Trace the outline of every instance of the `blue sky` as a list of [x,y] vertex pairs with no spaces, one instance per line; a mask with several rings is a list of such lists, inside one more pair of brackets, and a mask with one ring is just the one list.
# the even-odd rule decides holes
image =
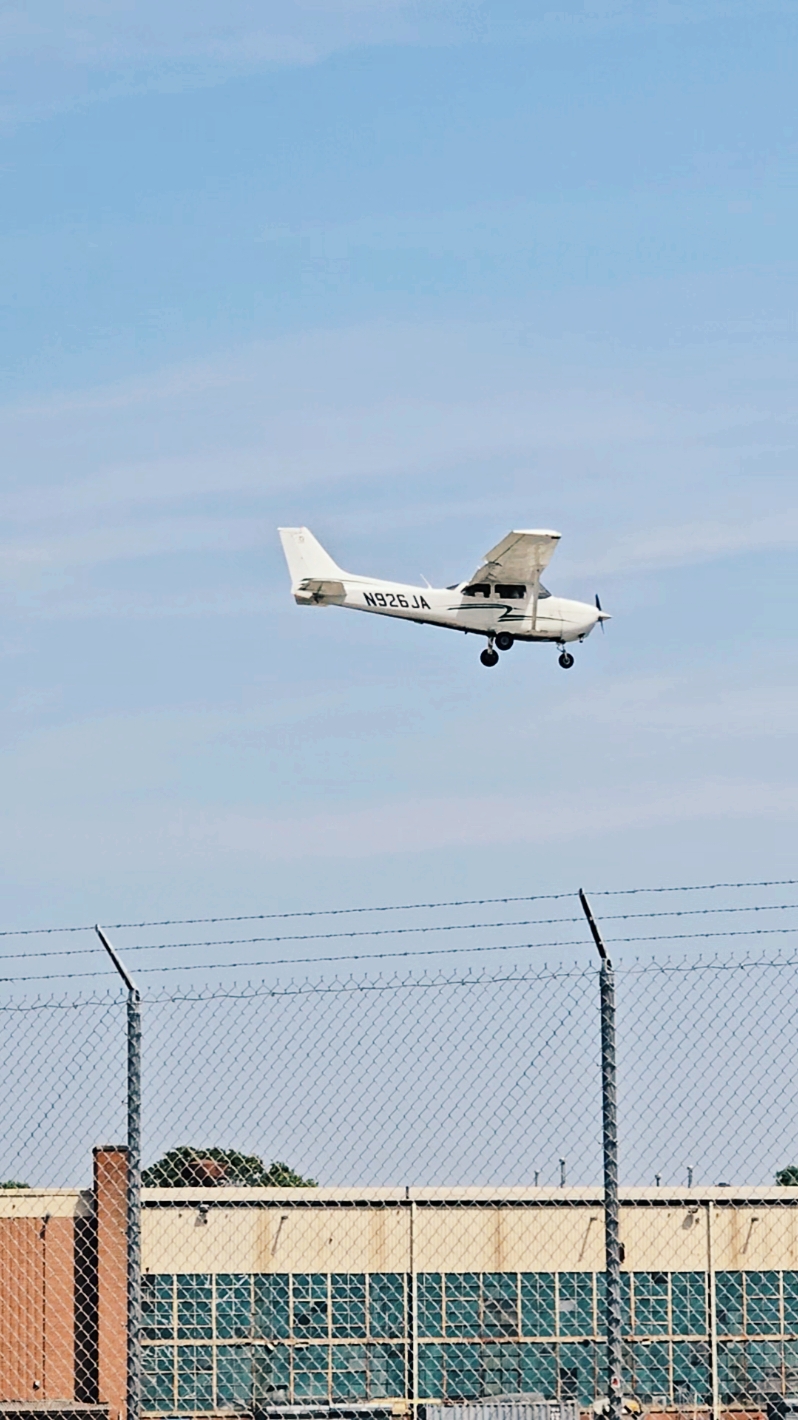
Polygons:
[[[796,470],[796,12],[768,3],[347,3],[55,5],[44,0],[4,11],[2,137],[4,307],[0,569],[0,869],[7,926],[523,892],[793,875],[797,794],[795,630]],[[553,590],[603,602],[614,618],[565,675],[545,648],[516,648],[486,673],[474,642],[451,634],[293,606],[274,528],[305,522],[351,570],[447,584],[466,576],[510,527],[556,526],[563,538],[548,579]]]

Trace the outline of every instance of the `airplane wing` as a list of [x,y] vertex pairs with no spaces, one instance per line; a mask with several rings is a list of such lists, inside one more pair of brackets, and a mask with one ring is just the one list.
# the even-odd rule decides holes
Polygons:
[[483,564],[472,577],[471,582],[508,583],[536,583],[542,570],[548,565],[558,545],[560,533],[549,530],[518,530],[509,533],[485,555]]

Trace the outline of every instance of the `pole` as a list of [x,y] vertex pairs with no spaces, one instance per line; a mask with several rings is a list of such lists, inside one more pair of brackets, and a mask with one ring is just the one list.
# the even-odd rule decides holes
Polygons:
[[616,1040],[616,1013],[613,969],[586,896],[580,888],[579,899],[601,959],[600,987],[602,1095],[605,1241],[608,1411],[609,1420],[620,1420],[622,1412],[622,1333],[619,1221]]
[[96,932],[127,989],[127,1214],[126,1218],[127,1248],[127,1351],[126,1420],[140,1420],[142,1395],[141,1334],[141,1001],[140,994],[118,955],[101,928],[97,925]]

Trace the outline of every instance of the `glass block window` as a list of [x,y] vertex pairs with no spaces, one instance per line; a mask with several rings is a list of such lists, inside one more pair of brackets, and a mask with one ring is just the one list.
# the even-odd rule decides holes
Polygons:
[[482,1348],[482,1366],[483,1370],[482,1389],[484,1396],[517,1393],[523,1390],[523,1383],[521,1361],[521,1346],[514,1344],[489,1343]]
[[450,1337],[476,1337],[481,1334],[480,1315],[480,1275],[476,1273],[447,1273],[444,1278],[445,1292],[445,1334]]
[[558,1312],[559,1334],[563,1336],[592,1336],[594,1332],[593,1305],[593,1274],[585,1272],[563,1272],[558,1275]]
[[776,1271],[750,1271],[743,1274],[745,1289],[746,1315],[746,1330],[748,1334],[777,1333],[781,1330],[780,1317],[779,1275]]
[[439,1336],[443,1334],[441,1274],[417,1274],[418,1332],[420,1336]]
[[404,1278],[402,1274],[369,1274],[369,1329],[372,1337],[395,1337],[404,1335]]
[[328,1382],[329,1348],[321,1345],[297,1346],[293,1351],[294,1395],[297,1400],[328,1397]]
[[218,1274],[216,1278],[216,1338],[229,1339],[248,1338],[252,1333],[252,1276],[248,1274]]
[[742,1274],[738,1272],[721,1272],[716,1273],[715,1285],[716,1289],[716,1315],[718,1332],[722,1335],[742,1334],[743,1328],[743,1293]]
[[596,1396],[595,1349],[593,1342],[581,1343],[562,1343],[558,1349],[559,1397],[564,1400],[575,1400],[584,1405],[590,1405]]
[[212,1409],[214,1405],[213,1362],[213,1348],[208,1345],[187,1345],[177,1347],[177,1407],[179,1411],[202,1410]]
[[331,1305],[331,1333],[333,1337],[366,1337],[366,1282],[364,1274],[332,1274],[330,1281]]
[[481,1393],[480,1347],[472,1344],[464,1343],[442,1345],[444,1380],[444,1399],[461,1399],[466,1400],[478,1397]]
[[429,1344],[419,1346],[418,1365],[418,1389],[421,1399],[434,1399],[443,1397],[443,1366],[442,1347],[439,1343]]
[[711,1384],[709,1347],[707,1342],[690,1343],[682,1342],[673,1342],[673,1402],[678,1405],[711,1405]]
[[155,1410],[171,1409],[175,1402],[174,1390],[175,1386],[175,1351],[173,1346],[147,1346],[142,1349],[142,1394],[144,1409]]
[[669,1344],[665,1341],[635,1342],[632,1348],[633,1356],[633,1384],[634,1392],[638,1399],[650,1402],[657,1398],[668,1404],[670,1394]]
[[328,1280],[326,1274],[295,1274],[292,1280],[293,1332],[296,1339],[322,1338],[328,1336]]
[[253,1388],[255,1400],[275,1404],[286,1403],[290,1395],[291,1368],[289,1347],[283,1343],[269,1348],[259,1347],[253,1348]]
[[217,1351],[216,1403],[219,1408],[247,1409],[251,1407],[253,1396],[253,1356],[250,1347],[234,1346],[219,1346]]
[[400,1398],[405,1395],[406,1378],[405,1371],[405,1354],[403,1346],[375,1344],[368,1347],[369,1369],[369,1399],[379,1399],[389,1397]]
[[150,1275],[146,1273],[142,1278],[142,1328],[144,1338],[152,1340],[170,1340],[174,1338],[173,1283],[173,1276],[169,1274]]
[[744,1349],[742,1341],[718,1341],[718,1374],[720,1394],[722,1403],[727,1404],[746,1396],[746,1374]]
[[254,1278],[253,1299],[254,1321],[254,1335],[267,1339],[287,1338],[289,1334],[290,1311],[289,1306],[289,1278],[287,1274],[256,1274]]
[[543,1394],[545,1398],[553,1399],[557,1397],[557,1365],[555,1348],[552,1344],[524,1343],[519,1347],[522,1379],[520,1390],[527,1393],[536,1392]]
[[211,1276],[199,1274],[178,1274],[176,1280],[177,1326],[177,1336],[179,1340],[200,1339],[211,1338],[213,1333],[212,1316],[213,1288]]
[[366,1346],[362,1344],[358,1345],[350,1345],[332,1346],[332,1399],[342,1401],[364,1401],[368,1395]]
[[633,1275],[635,1332],[644,1335],[667,1334],[669,1330],[668,1319],[668,1274],[664,1272],[638,1272]]
[[768,1394],[782,1392],[782,1352],[781,1343],[777,1341],[750,1341],[745,1344],[746,1362],[746,1398],[763,1401]]
[[522,1334],[529,1337],[552,1337],[556,1334],[555,1313],[555,1278],[553,1273],[523,1273],[520,1280],[521,1306],[521,1326]]
[[706,1298],[706,1278],[703,1272],[676,1272],[671,1275],[672,1307],[672,1331],[675,1336],[707,1335]]
[[482,1334],[486,1336],[517,1336],[519,1332],[518,1309],[518,1289],[516,1273],[487,1273],[482,1275]]

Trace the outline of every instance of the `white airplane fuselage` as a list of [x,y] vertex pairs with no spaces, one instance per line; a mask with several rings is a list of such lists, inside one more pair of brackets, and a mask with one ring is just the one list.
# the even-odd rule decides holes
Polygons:
[[444,627],[491,638],[502,631],[519,640],[562,643],[583,640],[604,617],[597,606],[555,596],[541,589],[536,601],[532,587],[464,583],[452,588],[419,587],[338,572],[335,582],[325,581],[316,591],[310,578],[306,589],[301,583],[293,589],[295,599],[299,605],[336,605],[359,611]]

